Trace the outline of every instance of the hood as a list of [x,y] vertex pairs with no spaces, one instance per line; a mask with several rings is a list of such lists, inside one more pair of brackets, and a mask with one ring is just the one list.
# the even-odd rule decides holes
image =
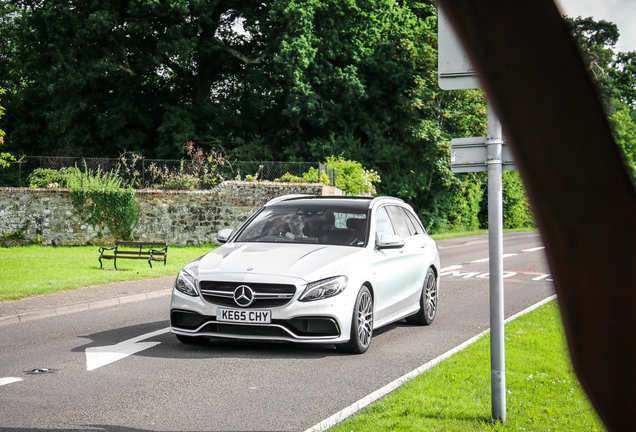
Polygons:
[[346,268],[365,257],[368,253],[366,249],[354,247],[309,244],[269,243],[234,243],[224,245],[212,251],[203,257],[198,263],[198,274],[201,279],[212,278],[216,275],[222,274],[261,275],[297,278],[309,281],[341,274]]

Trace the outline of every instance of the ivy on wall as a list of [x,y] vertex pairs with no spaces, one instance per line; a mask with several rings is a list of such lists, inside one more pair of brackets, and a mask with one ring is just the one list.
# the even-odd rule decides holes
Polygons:
[[102,238],[104,226],[116,239],[133,240],[133,230],[139,220],[139,210],[134,199],[135,193],[132,188],[119,190],[97,189],[80,188],[70,190],[70,195],[78,217],[98,230],[98,236]]
[[95,172],[85,166],[83,172],[79,170],[69,171],[66,181],[73,205],[79,218],[97,229],[99,238],[103,237],[104,227],[117,239],[124,240],[133,240],[133,230],[139,221],[140,211],[135,201],[135,192],[133,188],[123,188],[120,178],[112,173],[102,173],[100,169]]

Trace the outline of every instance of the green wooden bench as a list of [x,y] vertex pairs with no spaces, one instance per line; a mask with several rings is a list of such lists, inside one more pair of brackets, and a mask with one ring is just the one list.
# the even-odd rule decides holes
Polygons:
[[99,254],[100,269],[103,269],[102,259],[112,259],[114,262],[114,267],[117,271],[116,259],[142,259],[147,260],[152,269],[152,262],[163,262],[165,266],[167,260],[168,248],[168,243],[160,242],[154,242],[116,241],[114,247],[99,247]]

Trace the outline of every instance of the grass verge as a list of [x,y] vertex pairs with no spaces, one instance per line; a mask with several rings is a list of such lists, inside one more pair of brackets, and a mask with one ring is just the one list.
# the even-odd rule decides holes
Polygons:
[[[488,234],[488,230],[480,229],[482,230],[478,230],[466,232],[453,232],[433,234],[430,236],[435,240],[445,240],[457,238]],[[516,232],[535,232],[538,230],[535,228],[516,228],[514,229],[505,229],[503,233]]]
[[[119,260],[118,265],[120,271],[104,270],[99,269],[97,246],[58,247],[35,245],[28,246],[0,247],[0,301],[15,300],[29,296],[73,289],[105,283],[145,279],[169,275],[176,275],[182,266],[193,259],[206,253],[214,247],[210,245],[179,247],[171,246],[169,250],[168,261],[165,267],[162,263],[156,263],[152,269],[142,260]],[[431,236],[436,240],[448,239],[483,234],[487,234],[487,229],[478,231],[438,234]],[[504,230],[508,232],[517,232],[534,231],[534,229],[521,229],[517,230]],[[112,261],[105,260],[105,265],[112,268]]]
[[483,338],[464,350],[407,383],[391,394],[370,406],[359,414],[331,429],[335,432],[364,431],[448,431],[606,431],[598,418],[572,371],[556,301],[552,301],[538,309],[506,324],[507,420],[505,424],[493,421],[491,415],[490,366],[489,336]]
[[[186,263],[210,251],[215,247],[210,245],[179,247],[169,247],[167,263],[154,263],[151,269],[146,260],[118,260],[119,271],[100,269],[98,258],[98,246],[59,247],[32,245],[7,248],[0,248],[0,301],[15,300],[29,296],[73,289],[112,282],[139,280],[171,275],[175,276]],[[103,260],[105,267],[113,267],[113,260]]]

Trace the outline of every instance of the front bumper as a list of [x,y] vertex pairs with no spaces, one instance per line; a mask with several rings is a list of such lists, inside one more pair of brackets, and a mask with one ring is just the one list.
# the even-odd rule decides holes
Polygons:
[[335,297],[309,302],[296,301],[303,290],[301,284],[293,283],[297,288],[292,299],[282,306],[271,304],[255,304],[253,309],[248,308],[242,309],[235,305],[232,309],[243,310],[267,310],[271,312],[271,319],[269,323],[250,323],[217,321],[217,308],[230,308],[230,304],[214,304],[200,296],[188,296],[173,288],[170,313],[171,332],[178,335],[270,341],[284,341],[306,343],[340,343],[349,341],[352,312],[356,291],[348,289]]
[[208,316],[187,310],[172,309],[170,317],[172,333],[190,336],[204,336],[226,338],[299,342],[318,343],[333,342],[341,337],[341,329],[337,320],[332,317],[312,316],[298,317],[290,319],[272,319],[271,323],[267,324],[224,322],[217,321],[215,316]]

